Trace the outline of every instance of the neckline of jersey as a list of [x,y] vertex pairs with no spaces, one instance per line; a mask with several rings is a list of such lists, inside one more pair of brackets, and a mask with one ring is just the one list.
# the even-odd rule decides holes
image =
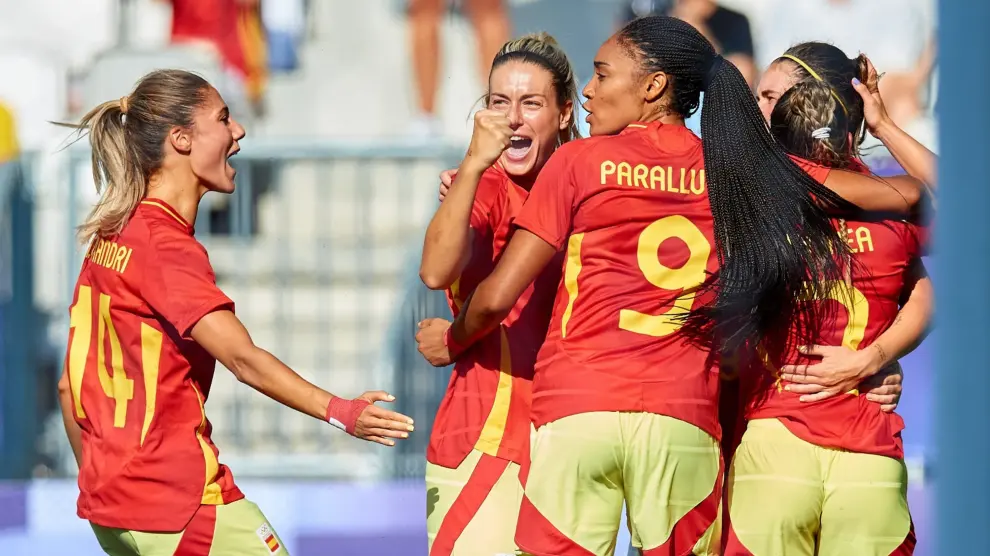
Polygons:
[[157,208],[169,216],[182,226],[188,233],[192,234],[194,230],[193,226],[186,221],[171,205],[160,199],[148,197],[139,202],[143,205]]

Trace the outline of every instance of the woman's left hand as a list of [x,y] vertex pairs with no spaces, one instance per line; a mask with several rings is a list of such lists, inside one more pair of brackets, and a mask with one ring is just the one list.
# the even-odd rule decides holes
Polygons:
[[418,350],[430,364],[436,367],[442,367],[450,365],[452,361],[448,347],[444,341],[445,333],[452,323],[444,319],[436,318],[431,318],[421,321],[418,325],[419,329],[415,337],[418,344]]
[[820,357],[821,361],[814,364],[786,365],[781,368],[780,378],[792,384],[785,385],[785,390],[801,394],[800,402],[816,402],[857,389],[862,381],[875,374],[879,368],[878,354],[876,350],[868,349],[856,351],[845,347],[833,346],[802,346],[798,349],[803,355]]

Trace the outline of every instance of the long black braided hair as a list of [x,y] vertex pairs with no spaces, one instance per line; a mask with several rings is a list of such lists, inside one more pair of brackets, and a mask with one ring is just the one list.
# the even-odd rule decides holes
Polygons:
[[717,337],[721,349],[752,356],[760,342],[779,338],[782,326],[797,330],[797,342],[813,343],[819,327],[813,324],[826,321],[833,304],[802,302],[810,298],[825,299],[834,281],[843,279],[850,248],[834,228],[828,213],[855,212],[856,208],[817,182],[793,163],[771,134],[748,84],[737,69],[718,55],[712,45],[692,25],[671,17],[651,16],[632,21],[616,34],[615,40],[640,62],[643,73],[664,72],[672,91],[669,110],[687,117],[698,108],[701,91],[706,92],[700,121],[709,200],[714,219],[714,232],[719,269],[701,288],[714,293],[711,301],[694,308],[683,317],[685,325],[682,331],[706,342]]

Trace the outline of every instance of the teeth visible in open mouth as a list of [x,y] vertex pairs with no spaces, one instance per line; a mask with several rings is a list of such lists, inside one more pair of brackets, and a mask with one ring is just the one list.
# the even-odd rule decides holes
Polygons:
[[518,136],[512,136],[510,139],[510,148],[521,149],[528,148],[532,144],[532,140],[529,138]]

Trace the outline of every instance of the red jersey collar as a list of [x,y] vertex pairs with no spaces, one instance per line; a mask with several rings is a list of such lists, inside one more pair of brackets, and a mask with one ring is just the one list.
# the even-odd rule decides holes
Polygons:
[[140,205],[150,207],[154,210],[160,211],[181,225],[188,233],[192,234],[194,230],[193,226],[186,221],[179,213],[179,212],[164,201],[156,198],[145,198],[140,203]]

